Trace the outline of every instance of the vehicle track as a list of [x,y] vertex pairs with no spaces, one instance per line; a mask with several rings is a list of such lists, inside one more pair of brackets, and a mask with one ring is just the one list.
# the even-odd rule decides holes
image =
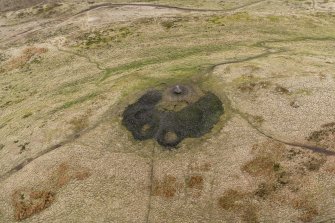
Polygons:
[[[206,75],[211,75],[215,69],[220,66],[229,64],[240,63],[256,59],[267,57],[271,55],[281,53],[289,51],[284,48],[279,48],[271,47],[266,44],[271,43],[284,43],[304,41],[324,41],[328,40],[335,41],[335,37],[323,37],[319,38],[313,37],[297,37],[297,38],[286,40],[288,39],[276,40],[271,40],[261,41],[253,45],[259,47],[265,48],[265,52],[257,55],[243,58],[234,60],[230,60],[223,62],[215,64],[209,67],[208,74]],[[299,147],[303,149],[309,150],[313,152],[323,154],[327,156],[335,156],[335,151],[330,150],[326,148],[320,147],[321,146],[297,142],[291,142],[284,140],[278,139],[278,138],[267,133],[263,130],[251,123],[246,115],[237,108],[232,108],[233,113],[237,114],[246,121],[253,128],[262,135],[272,140],[285,144],[285,145]],[[230,99],[226,96],[225,96],[228,100]],[[228,103],[231,104],[231,102]]]
[[248,3],[244,5],[227,9],[208,9],[190,8],[174,6],[170,5],[141,3],[137,4],[138,3],[104,3],[96,5],[94,5],[75,14],[75,16],[93,10],[100,8],[110,7],[111,8],[127,6],[146,7],[153,7],[158,8],[173,9],[190,12],[230,12],[245,8],[254,5],[267,1],[268,0],[256,0],[258,1]]
[[256,0],[258,1],[248,3],[244,5],[227,9],[203,9],[191,8],[181,7],[170,5],[153,4],[149,4],[141,3],[143,4],[129,3],[103,3],[95,5],[94,5],[75,14],[67,17],[61,17],[61,18],[46,22],[38,25],[40,27],[38,28],[32,28],[32,27],[26,30],[19,33],[13,35],[6,39],[0,41],[0,43],[2,43],[6,42],[27,34],[32,33],[50,28],[52,28],[55,26],[49,27],[43,27],[43,26],[56,21],[60,23],[54,25],[57,26],[68,20],[73,18],[86,12],[87,12],[101,8],[111,8],[128,6],[145,7],[152,7],[159,8],[172,9],[184,11],[189,12],[232,12],[251,6],[264,2],[269,0]]

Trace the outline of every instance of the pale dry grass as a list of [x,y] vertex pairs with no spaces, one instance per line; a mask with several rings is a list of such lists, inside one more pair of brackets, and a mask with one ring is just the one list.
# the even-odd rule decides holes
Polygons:
[[[142,222],[142,216],[149,213],[143,222],[254,222],[280,219],[284,222],[310,222],[320,218],[327,219],[335,207],[328,205],[328,213],[321,208],[323,202],[329,204],[334,199],[332,175],[335,171],[333,159],[269,140],[261,132],[283,140],[324,145],[333,148],[333,110],[334,53],[330,47],[334,39],[334,29],[331,15],[306,11],[308,5],[299,1],[288,1],[254,5],[226,14],[198,13],[156,8],[130,7],[104,7],[66,20],[58,26],[56,21],[47,24],[43,30],[19,35],[3,45],[5,55],[20,51],[18,56],[3,60],[0,97],[3,114],[0,125],[2,174],[29,157],[57,144],[69,135],[88,129],[74,140],[70,140],[68,150],[61,150],[63,145],[28,164],[0,184],[9,195],[1,195],[9,204],[0,203],[0,221],[9,222],[24,219],[34,222],[57,221],[56,216],[61,212],[61,221],[68,222],[78,215],[78,220],[114,219],[118,222]],[[223,118],[214,131],[199,139],[187,139],[179,149],[167,152],[151,141],[136,142],[120,123],[120,113],[145,90],[191,80],[205,90],[216,91],[224,102],[227,118],[233,117],[240,121],[229,123]],[[223,5],[216,1],[177,1],[163,0],[157,3],[200,8],[230,8],[246,3],[230,1]],[[94,169],[89,169],[64,160],[73,150]],[[29,151],[21,154],[12,142],[17,138],[30,140]],[[50,169],[40,169],[35,164],[44,159],[47,163],[54,159],[64,159]],[[64,39],[60,51],[53,47],[37,47],[39,43],[52,44],[56,38]],[[30,182],[24,180],[42,172],[46,178],[40,182]],[[154,179],[150,182],[150,163],[155,158]],[[26,30],[23,24],[19,30],[5,36],[13,36]],[[65,209],[62,205],[79,205],[77,210]],[[92,115],[75,115],[92,108]],[[90,7],[81,2],[72,10]],[[251,114],[244,119],[234,111]],[[84,206],[82,202],[84,197],[91,206]],[[253,124],[238,125],[246,120]],[[158,152],[152,157],[152,146]],[[311,191],[315,192],[315,197],[308,198]],[[259,56],[265,52],[273,52],[265,56]],[[16,187],[3,187],[7,183]],[[85,196],[87,191],[95,196]],[[0,23],[8,18],[0,17]],[[304,141],[310,135],[313,140]],[[21,192],[27,200],[22,201]],[[225,65],[210,68],[220,63]],[[42,58],[42,64],[35,65]],[[165,162],[171,163],[163,168]]]

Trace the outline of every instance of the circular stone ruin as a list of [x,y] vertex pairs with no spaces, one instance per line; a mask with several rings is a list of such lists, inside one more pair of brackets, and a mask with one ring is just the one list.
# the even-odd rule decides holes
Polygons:
[[144,140],[152,138],[157,140],[160,145],[168,147],[174,147],[180,143],[184,138],[191,138],[200,137],[211,130],[213,125],[217,123],[224,110],[222,103],[217,96],[210,92],[204,92],[195,86],[187,85],[181,85],[177,84],[169,87],[162,91],[156,90],[152,90],[148,91],[135,102],[127,107],[123,113],[123,124],[132,134],[135,139],[140,140]]

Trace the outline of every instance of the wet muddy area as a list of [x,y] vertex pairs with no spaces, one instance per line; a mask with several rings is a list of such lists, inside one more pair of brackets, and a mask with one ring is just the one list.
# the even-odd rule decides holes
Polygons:
[[132,134],[136,140],[140,140],[155,139],[161,145],[165,147],[176,147],[184,138],[195,138],[200,137],[209,132],[218,121],[224,110],[222,103],[216,95],[210,92],[204,92],[195,86],[181,85],[173,85],[162,91],[156,90],[150,90],[140,97],[135,103],[128,106],[123,113],[123,124]]

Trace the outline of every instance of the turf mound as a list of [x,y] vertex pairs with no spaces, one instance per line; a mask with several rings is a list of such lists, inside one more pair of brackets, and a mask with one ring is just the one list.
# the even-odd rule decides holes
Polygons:
[[[128,106],[123,113],[123,124],[132,134],[135,139],[140,140],[144,140],[152,138],[156,139],[160,145],[168,147],[174,147],[180,143],[184,138],[191,138],[200,137],[211,130],[214,124],[218,122],[219,118],[224,111],[222,103],[218,97],[211,92],[201,93],[190,86],[176,85],[162,92],[157,90],[149,91],[139,98],[137,102]],[[198,101],[194,99],[198,97]]]

